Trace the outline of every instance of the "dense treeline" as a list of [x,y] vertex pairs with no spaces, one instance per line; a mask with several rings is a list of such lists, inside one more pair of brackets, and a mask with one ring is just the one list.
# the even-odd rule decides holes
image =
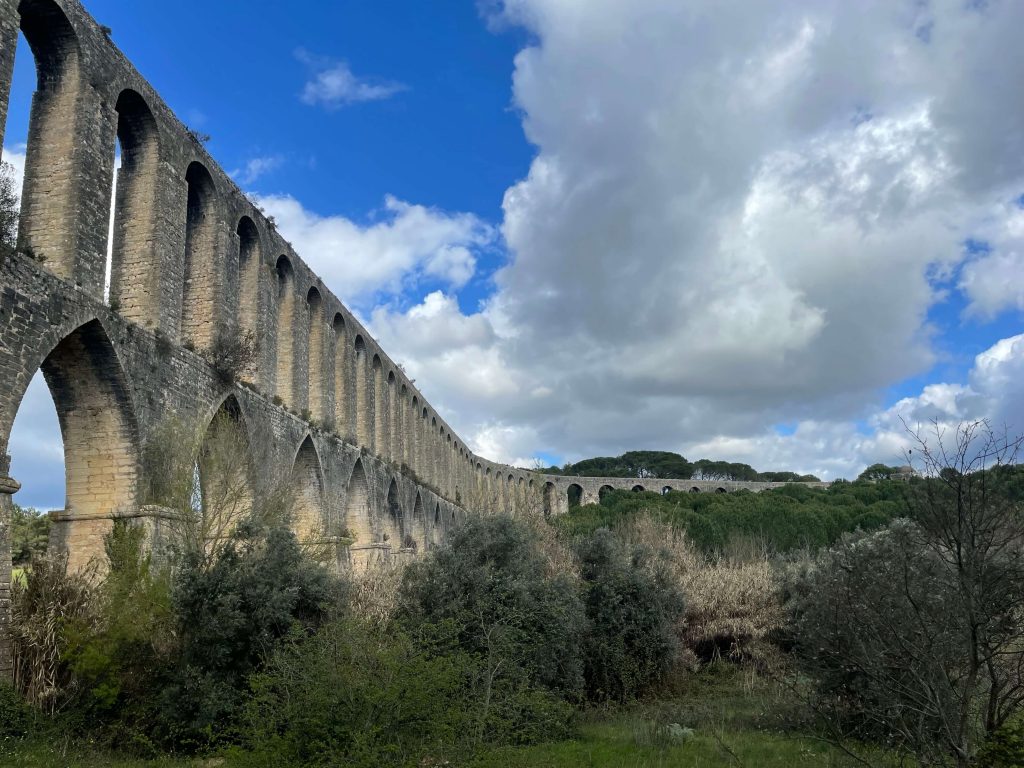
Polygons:
[[819,481],[814,475],[800,475],[789,471],[759,472],[746,464],[703,459],[693,462],[676,453],[661,451],[629,451],[617,457],[596,457],[558,467],[553,466],[540,470],[546,473],[572,476],[599,477],[664,478],[775,482],[798,481]]
[[861,482],[838,482],[825,489],[793,485],[756,493],[745,491],[723,494],[695,494],[684,492],[670,492],[664,495],[648,492],[612,491],[605,494],[599,503],[572,508],[569,514],[554,523],[572,535],[589,533],[603,527],[614,528],[635,515],[651,515],[685,532],[697,547],[708,554],[725,552],[730,546],[753,543],[781,553],[800,548],[815,549],[833,544],[843,533],[874,529],[905,513],[906,483],[896,481]]

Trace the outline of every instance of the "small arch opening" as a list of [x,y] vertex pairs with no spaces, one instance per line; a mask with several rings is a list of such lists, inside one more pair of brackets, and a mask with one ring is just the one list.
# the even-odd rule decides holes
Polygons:
[[181,318],[181,335],[183,342],[207,349],[213,340],[216,324],[216,292],[220,283],[216,268],[215,248],[216,234],[216,218],[215,211],[216,189],[209,171],[200,163],[194,161],[188,166],[185,177],[187,192],[183,292]]
[[399,499],[399,493],[397,481],[392,477],[388,490],[386,502],[387,506],[387,513],[383,522],[382,541],[390,543],[394,552],[405,547],[404,535],[404,515]]
[[105,292],[108,303],[127,318],[152,327],[159,321],[159,270],[156,265],[153,229],[159,167],[158,126],[144,98],[132,89],[121,91],[116,103],[117,121],[114,163],[115,175],[112,181]]
[[350,395],[348,372],[347,337],[345,320],[340,312],[334,315],[332,322],[332,329],[334,336],[334,412],[335,428],[338,433],[350,439],[352,426],[350,420],[348,399]]
[[[18,112],[18,104],[10,103],[4,137],[5,147],[25,143],[24,175],[20,198],[20,218],[17,236],[18,250],[30,250],[46,259],[46,268],[67,281],[75,277],[77,254],[78,215],[77,174],[68,172],[80,157],[74,133],[78,125],[77,104],[81,88],[80,47],[75,31],[61,8],[52,0],[23,0],[18,5],[22,37],[31,51],[35,66],[35,88],[29,111],[27,134],[16,136],[11,120]],[[95,288],[101,297],[104,263],[94,265]],[[16,65],[14,76],[17,84],[21,68]],[[106,210],[94,212],[105,218]]]
[[369,390],[369,374],[366,345],[362,336],[357,333],[353,344],[355,355],[355,411],[356,437],[359,444],[365,447],[371,447],[374,427],[372,405]]
[[326,321],[324,315],[323,302],[319,290],[314,286],[309,288],[306,297],[306,314],[308,349],[307,374],[307,407],[313,419],[320,423],[325,422],[325,397],[327,385],[324,375],[325,339],[324,333]]
[[236,229],[239,244],[238,259],[238,290],[237,323],[239,331],[243,334],[257,334],[258,303],[259,289],[258,280],[262,255],[259,233],[254,221],[249,216],[241,216]]
[[568,507],[572,509],[580,506],[582,502],[583,492],[582,487],[578,484],[573,483],[568,486],[567,495]]
[[294,362],[295,305],[294,274],[290,260],[282,253],[275,262],[277,315],[276,320],[276,394],[286,406],[294,405],[293,389],[295,377]]

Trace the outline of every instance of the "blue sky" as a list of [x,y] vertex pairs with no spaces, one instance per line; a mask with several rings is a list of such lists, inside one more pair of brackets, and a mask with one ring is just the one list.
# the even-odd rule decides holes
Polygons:
[[[941,0],[778,2],[679,0],[506,0],[502,2],[339,2],[292,7],[265,2],[151,4],[88,0],[86,7],[186,124],[211,136],[210,151],[246,190],[256,194],[305,258],[361,317],[469,443],[489,458],[523,464],[567,460],[634,449],[662,449],[832,477],[854,475],[867,463],[898,460],[906,441],[899,420],[990,418],[1024,430],[1024,322],[1024,104],[1024,53],[1011,32],[1024,26],[1024,5],[1007,0],[968,5]],[[11,446],[23,504],[59,506],[59,445],[44,388],[37,383],[26,399]],[[24,43],[19,50],[4,154],[17,165],[35,73]]]

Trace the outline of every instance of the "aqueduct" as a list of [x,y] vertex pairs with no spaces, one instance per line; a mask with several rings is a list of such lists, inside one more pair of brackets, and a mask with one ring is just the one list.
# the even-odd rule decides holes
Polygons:
[[[486,460],[473,454],[352,314],[328,289],[136,71],[77,0],[0,0],[0,131],[4,131],[19,31],[31,47],[38,80],[31,107],[17,252],[0,263],[0,676],[10,672],[4,641],[9,614],[10,566],[9,520],[11,496],[20,486],[9,475],[8,440],[18,408],[32,376],[41,369],[57,409],[65,450],[66,504],[53,515],[51,546],[66,552],[74,569],[101,553],[103,536],[118,516],[131,516],[157,527],[163,511],[147,504],[145,448],[169,417],[185,418],[201,431],[221,412],[237,422],[249,445],[259,442],[261,467],[251,467],[253,490],[287,472],[299,507],[294,523],[299,534],[335,546],[339,561],[364,560],[435,545],[465,510],[513,509],[533,503],[556,515],[573,500],[594,501],[606,487],[716,491],[771,484],[549,477]],[[259,341],[259,356],[229,384],[209,360],[217,340],[249,334]],[[117,143],[120,147],[107,289],[108,229]]]

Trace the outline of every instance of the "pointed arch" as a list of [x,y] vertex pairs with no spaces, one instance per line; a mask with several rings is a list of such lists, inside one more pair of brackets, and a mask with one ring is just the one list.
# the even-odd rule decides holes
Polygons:
[[322,467],[319,456],[311,436],[307,433],[295,456],[291,481],[293,502],[292,515],[292,529],[301,543],[322,540],[327,534],[327,523],[325,499],[325,490]]
[[255,499],[253,467],[249,435],[239,402],[234,394],[229,394],[221,403],[207,425],[196,462],[201,494],[202,529],[207,540],[213,544],[229,535],[241,521],[252,513]]
[[346,488],[345,519],[345,526],[350,537],[356,545],[366,545],[371,543],[375,540],[372,523],[368,483],[361,459],[357,459],[351,472]]
[[418,551],[422,551],[428,548],[428,539],[424,508],[421,493],[417,490],[412,512],[408,523],[403,541],[403,548],[412,548]]
[[158,325],[159,319],[160,272],[154,250],[156,199],[160,157],[158,126],[150,109],[143,97],[134,90],[126,89],[120,93],[116,102],[117,122],[116,134],[121,150],[121,166],[117,172],[116,193],[113,215],[113,241],[111,245],[110,306],[116,302],[120,314],[140,324]]
[[445,532],[439,503],[435,502],[433,521],[430,530],[430,549],[437,548],[443,541]]
[[192,161],[186,171],[187,200],[185,228],[185,246],[183,276],[183,293],[181,313],[181,339],[198,347],[208,348],[216,333],[217,293],[220,283],[217,267],[216,250],[216,189],[212,176],[200,162]]
[[392,551],[396,551],[404,547],[404,516],[399,497],[399,491],[396,479],[392,478],[389,484],[386,499],[386,512],[383,522],[381,540],[391,545]]
[[[138,484],[141,450],[135,409],[126,375],[108,334],[98,319],[92,319],[69,332],[48,350],[41,349],[39,365],[54,403],[63,441],[65,473],[65,509],[56,514],[51,536],[53,550],[68,555],[68,567],[72,572],[84,568],[91,559],[103,557],[103,538],[116,515],[136,508],[139,502]],[[5,401],[0,436],[5,452],[16,412],[35,367],[17,378],[11,397]]]

